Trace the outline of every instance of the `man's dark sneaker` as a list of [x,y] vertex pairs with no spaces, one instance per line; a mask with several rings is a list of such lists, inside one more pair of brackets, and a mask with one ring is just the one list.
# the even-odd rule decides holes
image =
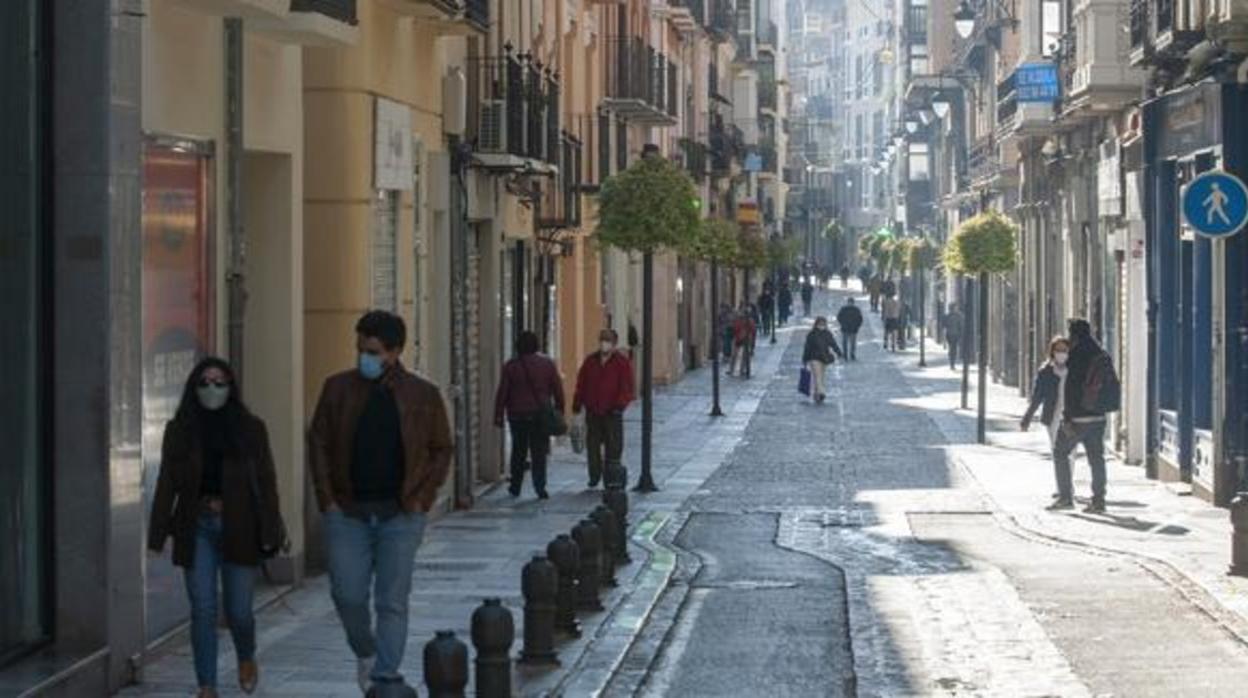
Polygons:
[[1086,513],[1095,514],[1101,514],[1105,513],[1106,509],[1104,502],[1093,500],[1082,510]]
[[549,494],[544,490],[537,492],[537,497],[542,500],[549,499]]
[[599,479],[590,479],[587,485],[588,489],[593,489],[597,487],[599,483]]
[[1072,501],[1065,499],[1057,499],[1044,508],[1049,511],[1059,511],[1070,510],[1074,508],[1074,505]]
[[516,498],[520,496],[521,490],[517,487],[509,486],[508,491],[511,497]]

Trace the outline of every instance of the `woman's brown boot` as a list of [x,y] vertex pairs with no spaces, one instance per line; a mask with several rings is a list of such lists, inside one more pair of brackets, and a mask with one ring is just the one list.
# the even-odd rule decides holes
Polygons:
[[245,693],[250,694],[254,692],[258,684],[258,666],[254,660],[245,660],[239,663],[238,675],[240,688]]

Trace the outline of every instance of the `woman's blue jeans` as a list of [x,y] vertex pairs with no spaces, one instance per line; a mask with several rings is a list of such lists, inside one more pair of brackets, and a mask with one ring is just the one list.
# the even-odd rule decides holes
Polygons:
[[195,553],[192,566],[185,570],[185,582],[191,606],[191,637],[197,681],[200,687],[217,687],[218,638],[216,628],[219,610],[217,577],[220,576],[224,600],[225,616],[232,636],[237,658],[239,662],[255,659],[255,627],[253,604],[256,567],[224,562],[221,548],[222,526],[221,515],[213,513],[203,513],[198,520],[195,541]]

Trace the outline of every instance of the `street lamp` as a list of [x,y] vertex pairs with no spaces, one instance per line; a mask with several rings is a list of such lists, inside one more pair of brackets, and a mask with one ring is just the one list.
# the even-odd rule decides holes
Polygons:
[[915,134],[918,130],[920,124],[917,119],[911,118],[905,120],[904,125],[907,132],[911,134]]
[[951,103],[948,97],[942,93],[938,93],[932,98],[931,107],[937,118],[944,119],[948,114],[951,108]]
[[904,135],[898,134],[893,137],[893,144],[899,149],[905,141]]
[[930,124],[933,120],[935,118],[931,111],[927,109],[922,109],[918,115],[922,125],[926,126]]
[[974,11],[966,0],[963,0],[954,14],[955,29],[957,33],[962,39],[969,39],[974,32],[976,19]]

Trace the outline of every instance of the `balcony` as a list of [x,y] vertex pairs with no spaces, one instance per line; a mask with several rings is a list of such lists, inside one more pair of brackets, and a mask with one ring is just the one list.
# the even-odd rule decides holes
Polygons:
[[1055,66],[1039,64],[1027,64],[1019,66],[998,84],[997,122],[998,136],[1002,138],[1043,134],[1052,129],[1053,103],[1059,98],[1058,76],[1055,72],[1044,76],[1044,80],[1038,79],[1037,71],[1057,70]]
[[695,31],[705,20],[705,9],[704,0],[669,0],[668,19],[677,30],[688,32]]
[[[1131,67],[1131,57],[1127,47],[1119,40],[1122,30],[1118,7],[1112,4],[1081,3],[1074,16],[1074,31],[1068,41],[1063,40],[1061,58],[1065,71],[1063,89],[1063,116],[1082,114],[1094,115],[1115,112],[1138,97],[1145,80],[1144,71]],[[1077,44],[1087,48],[1084,52],[1077,51]]]
[[1151,57],[1151,47],[1149,41],[1149,0],[1130,0],[1129,13],[1130,63],[1133,67],[1145,65]]
[[638,37],[608,39],[607,58],[604,62],[606,73],[606,95],[603,106],[634,123],[656,126],[667,126],[676,124],[677,96],[677,66]]
[[707,30],[716,40],[723,41],[731,39],[736,29],[736,16],[732,0],[708,0],[710,4]]
[[559,230],[579,227],[582,221],[581,197],[583,181],[583,157],[581,140],[566,132],[561,132],[556,143],[558,162],[558,173],[553,179],[544,181],[540,185],[536,216],[538,228],[546,230]]
[[488,32],[490,23],[489,0],[381,0],[400,14],[442,22],[445,34],[478,34]]
[[708,140],[711,172],[715,175],[723,176],[731,174],[734,161],[739,162],[745,153],[744,137],[740,128],[735,126],[727,126],[721,116],[716,115],[712,117]]
[[469,111],[477,116],[470,125],[469,138],[474,145],[476,165],[491,170],[533,170],[552,174],[556,172],[561,153],[560,106],[560,89],[557,77],[527,54],[514,54],[509,45],[503,58],[492,57],[475,61],[471,71],[480,89],[471,91],[480,95],[476,108]]
[[337,47],[354,45],[358,39],[357,16],[357,0],[290,0],[288,13],[282,18],[269,17],[247,20],[248,28],[283,43],[325,47]]
[[710,156],[710,149],[708,145],[695,139],[682,138],[679,143],[682,150],[684,167],[694,181],[700,184],[706,181]]
[[758,82],[758,105],[760,110],[775,112],[777,108],[778,100],[778,86],[776,80],[763,79]]
[[761,53],[775,54],[778,37],[778,29],[775,21],[767,20],[759,23],[757,35],[758,51]]
[[1196,0],[1154,0],[1151,43],[1154,51],[1154,58],[1164,61],[1183,61],[1188,51],[1203,39],[1203,15],[1190,5]]

